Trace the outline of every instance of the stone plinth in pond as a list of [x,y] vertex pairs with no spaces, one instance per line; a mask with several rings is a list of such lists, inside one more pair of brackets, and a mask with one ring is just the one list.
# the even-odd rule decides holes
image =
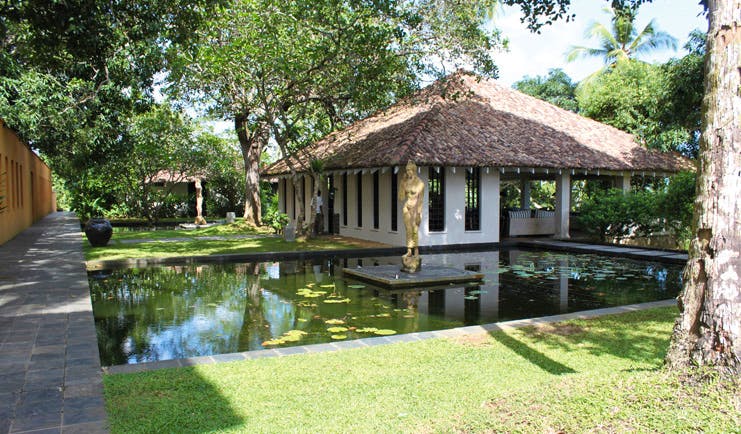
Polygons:
[[481,273],[449,267],[430,265],[426,266],[413,273],[401,272],[398,265],[383,265],[379,266],[352,268],[343,268],[343,272],[346,276],[350,276],[376,284],[376,285],[388,288],[405,288],[434,286],[481,281],[485,276]]

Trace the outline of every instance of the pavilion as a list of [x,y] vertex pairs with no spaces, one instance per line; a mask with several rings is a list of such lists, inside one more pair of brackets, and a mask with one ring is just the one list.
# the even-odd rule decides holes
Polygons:
[[569,238],[572,181],[580,179],[609,179],[615,187],[629,190],[631,176],[667,176],[682,170],[694,170],[693,163],[677,154],[648,150],[629,134],[469,73],[457,72],[376,113],[341,130],[334,132],[287,159],[279,160],[263,170],[262,176],[278,180],[279,206],[292,220],[296,218],[295,194],[290,171],[292,165],[303,178],[305,209],[310,210],[312,176],[305,176],[313,158],[322,160],[327,183],[321,187],[325,205],[323,226],[341,235],[404,246],[405,236],[397,194],[399,170],[410,160],[418,164],[420,177],[427,185],[420,234],[420,245],[494,243],[500,240],[500,193],[502,181],[522,182],[521,207],[529,208],[529,180],[553,180],[556,184],[555,211],[525,211],[508,215],[513,219],[507,235],[551,235],[560,239]]

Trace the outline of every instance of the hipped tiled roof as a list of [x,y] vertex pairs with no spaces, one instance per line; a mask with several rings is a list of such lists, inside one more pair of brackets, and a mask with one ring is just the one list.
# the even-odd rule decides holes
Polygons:
[[[399,166],[411,160],[420,166],[507,167],[620,171],[672,172],[695,169],[692,162],[676,153],[666,153],[647,149],[636,142],[633,136],[620,130],[587,118],[469,73],[458,72],[423,89],[386,109],[327,136],[290,158],[298,171],[303,171],[315,157],[323,160],[325,170]],[[263,177],[290,173],[288,162],[283,158],[263,170]]]

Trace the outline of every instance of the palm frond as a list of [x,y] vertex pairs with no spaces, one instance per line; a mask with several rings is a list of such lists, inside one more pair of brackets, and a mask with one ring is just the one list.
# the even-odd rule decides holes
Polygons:
[[606,57],[606,52],[604,49],[579,46],[573,46],[566,52],[566,58],[567,62],[572,62],[576,60],[576,59],[594,57]]
[[677,50],[677,39],[665,32],[656,30],[655,24],[655,20],[651,20],[635,38],[630,45],[630,51],[636,54],[647,52],[656,49],[667,48],[674,50]]

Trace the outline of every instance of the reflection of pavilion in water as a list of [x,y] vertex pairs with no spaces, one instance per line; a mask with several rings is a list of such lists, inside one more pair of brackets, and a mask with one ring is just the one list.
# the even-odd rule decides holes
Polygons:
[[[557,314],[567,312],[569,307],[569,279],[571,275],[568,258],[544,259],[528,265],[539,270],[555,270],[556,278],[546,281],[541,279],[534,281],[500,273],[500,265],[508,266],[523,263],[520,257],[523,252],[518,250],[477,252],[466,254],[432,254],[424,256],[425,263],[458,268],[484,273],[486,277],[482,284],[476,285],[452,286],[448,288],[425,288],[397,290],[387,290],[362,282],[366,287],[360,294],[364,297],[387,297],[395,309],[409,309],[418,312],[422,317],[430,315],[446,320],[459,322],[466,325],[486,323],[518,318]],[[297,284],[311,279],[313,273],[315,282],[321,282],[325,275],[341,277],[342,268],[398,264],[398,257],[376,257],[372,258],[344,258],[332,260],[324,259],[302,262],[288,262],[268,264],[266,272],[270,276],[293,276]]]

